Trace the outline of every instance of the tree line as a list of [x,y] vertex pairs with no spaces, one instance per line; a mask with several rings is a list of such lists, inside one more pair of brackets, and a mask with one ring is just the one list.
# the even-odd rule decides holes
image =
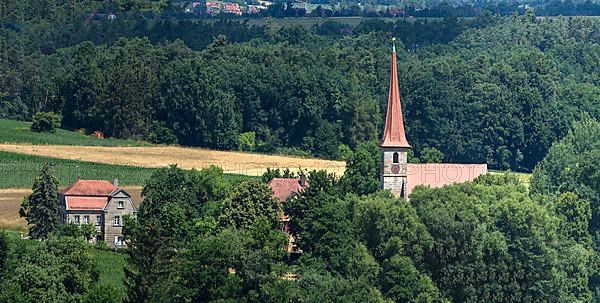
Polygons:
[[[585,112],[598,119],[598,62],[600,51],[597,44],[600,21],[583,18],[536,19],[532,13],[503,18],[486,15],[467,21],[449,18],[439,22],[393,22],[367,20],[351,30],[330,22],[314,28],[265,26],[256,27],[230,21],[207,23],[161,21],[151,22],[134,16],[114,21],[61,21],[59,10],[49,19],[33,19],[19,15],[2,24],[0,56],[3,60],[0,87],[0,117],[29,120],[37,112],[55,112],[61,115],[63,127],[92,131],[100,130],[110,136],[222,149],[233,149],[315,156],[334,159],[344,158],[344,151],[356,148],[361,142],[379,140],[387,96],[391,36],[398,36],[402,42],[398,45],[399,79],[408,137],[417,158],[432,147],[442,152],[444,161],[489,164],[491,168],[530,171],[557,139],[565,135],[569,125]],[[53,39],[63,32],[75,40]],[[55,23],[66,26],[50,29]]]
[[[340,177],[321,171],[307,172],[309,187],[281,203],[273,195],[267,183],[273,177],[294,177],[294,172],[270,170],[259,180],[226,181],[218,167],[188,171],[172,166],[157,170],[145,183],[142,194],[144,198],[136,218],[125,219],[126,254],[124,302],[540,302],[594,302],[598,299],[597,246],[598,187],[594,186],[597,161],[580,161],[598,153],[600,123],[588,117],[572,127],[536,168],[530,191],[516,176],[509,174],[487,174],[470,182],[438,188],[417,187],[407,202],[369,185],[377,182],[377,162],[364,155],[378,151],[364,142],[350,157],[347,173]],[[121,298],[106,295],[115,291],[97,284],[96,264],[89,256],[90,247],[81,235],[64,235],[47,214],[53,203],[57,212],[56,183],[46,167],[35,181],[30,198],[30,235],[34,238],[49,239],[29,250],[19,250],[20,246],[0,234],[0,292],[0,300],[10,302],[120,302]],[[286,255],[284,247],[287,243],[281,220],[283,212],[289,217],[289,229],[302,253],[298,255]]]

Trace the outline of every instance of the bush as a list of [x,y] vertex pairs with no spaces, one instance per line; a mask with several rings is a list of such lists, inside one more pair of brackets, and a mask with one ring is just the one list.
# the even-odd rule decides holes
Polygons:
[[167,127],[162,123],[154,122],[151,127],[147,139],[151,142],[157,144],[176,144],[178,141],[176,136],[173,131]]
[[49,132],[54,133],[58,127],[60,127],[61,116],[52,112],[37,112],[34,116],[32,121],[31,130],[35,132]]
[[254,132],[244,132],[239,135],[239,150],[242,151],[254,151],[256,147],[256,133]]

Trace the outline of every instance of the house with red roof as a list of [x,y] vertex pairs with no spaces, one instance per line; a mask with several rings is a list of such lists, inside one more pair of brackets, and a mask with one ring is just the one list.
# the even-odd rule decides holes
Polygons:
[[112,183],[104,180],[82,180],[78,179],[76,182],[62,189],[59,193],[59,198],[61,206],[61,220],[63,224],[72,223],[77,225],[90,224],[95,226],[97,233],[92,242],[105,241],[108,246],[113,247],[121,247],[125,246],[122,233],[123,223],[123,218],[125,215],[134,216],[136,212],[131,196],[123,189],[118,187],[118,179]]
[[[301,174],[298,178],[273,178],[268,184],[276,198],[283,204],[289,199],[293,199],[300,191],[308,187],[305,174]],[[282,230],[288,235],[288,242],[285,249],[289,253],[295,253],[300,252],[299,248],[294,243],[294,238],[289,229],[289,217],[283,213],[281,219]]]
[[382,138],[380,142],[381,157],[380,180],[382,189],[390,190],[393,195],[400,198],[408,198],[415,187],[421,185],[432,187],[440,187],[455,183],[470,181],[483,174],[487,174],[487,164],[428,163],[422,164],[408,164],[408,153],[411,148],[405,134],[398,81],[395,43],[392,50],[390,80],[385,124]]

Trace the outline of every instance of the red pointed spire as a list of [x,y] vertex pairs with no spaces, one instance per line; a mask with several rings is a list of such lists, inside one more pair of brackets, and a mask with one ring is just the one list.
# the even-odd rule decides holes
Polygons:
[[382,147],[398,147],[411,148],[406,138],[404,129],[402,111],[398,83],[395,43],[394,43],[391,61],[390,83],[387,109],[385,125],[382,139],[380,145]]

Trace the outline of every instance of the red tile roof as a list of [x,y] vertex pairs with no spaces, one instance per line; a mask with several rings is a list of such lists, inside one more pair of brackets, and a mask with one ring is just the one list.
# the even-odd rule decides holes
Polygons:
[[390,83],[386,116],[385,125],[382,139],[380,145],[382,147],[398,147],[411,148],[406,138],[404,129],[402,112],[398,82],[395,46],[392,53],[391,64]]
[[487,173],[487,164],[461,164],[438,163],[434,164],[407,164],[407,196],[410,195],[415,186],[420,185],[435,187],[440,187],[451,184],[471,181],[480,175]]
[[296,194],[305,187],[301,187],[299,179],[295,178],[274,178],[269,182],[269,186],[274,194],[279,200],[281,202],[285,202],[286,199],[294,194]]
[[65,199],[66,206],[66,210],[103,210],[106,205],[108,201],[108,197],[95,197],[73,196],[66,196]]
[[106,197],[110,195],[113,191],[117,189],[113,184],[107,181],[103,180],[79,180],[71,185],[61,190],[60,193],[64,195],[73,196],[102,196]]

